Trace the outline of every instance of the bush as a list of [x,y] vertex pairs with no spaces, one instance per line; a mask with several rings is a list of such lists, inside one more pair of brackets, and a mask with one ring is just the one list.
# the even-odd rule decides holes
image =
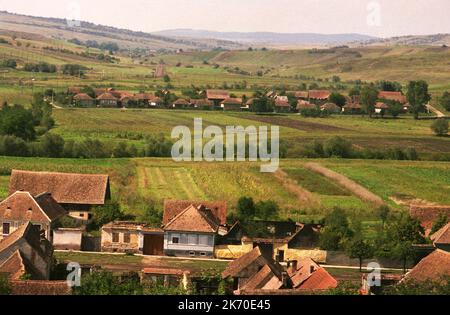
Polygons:
[[144,153],[146,157],[171,157],[171,152],[173,144],[172,141],[169,140],[165,138],[164,134],[161,134],[157,136],[151,136],[146,139],[146,143],[144,147]]
[[442,107],[446,109],[448,111],[450,111],[450,92],[446,91],[440,99],[440,103]]
[[448,120],[444,118],[439,119],[435,120],[431,126],[432,131],[438,136],[444,136],[448,134],[449,128]]
[[28,156],[29,154],[29,150],[26,142],[22,139],[14,136],[7,135],[5,136],[0,136],[0,155],[7,156]]
[[5,67],[9,68],[16,69],[17,65],[17,64],[16,60],[12,59],[8,59],[2,62],[2,66]]
[[12,135],[21,138],[25,140],[32,140],[35,138],[34,121],[33,117],[32,112],[19,105],[16,105],[12,107],[4,107],[0,112],[0,134],[7,135]]
[[74,76],[82,76],[84,75],[84,71],[88,69],[87,68],[81,65],[75,64],[66,64],[62,66],[62,70],[63,74]]
[[348,141],[340,137],[335,137],[326,141],[324,147],[324,151],[326,156],[329,157],[333,157],[350,158],[352,155],[353,151],[351,142]]
[[46,133],[43,137],[40,143],[40,146],[41,156],[45,157],[58,158],[62,156],[63,156],[64,148],[64,139],[60,136],[56,134],[52,134]]

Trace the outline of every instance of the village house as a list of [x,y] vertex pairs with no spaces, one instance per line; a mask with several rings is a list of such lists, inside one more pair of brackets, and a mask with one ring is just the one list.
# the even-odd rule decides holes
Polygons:
[[412,269],[405,275],[401,282],[420,282],[437,281],[442,280],[442,277],[446,276],[450,277],[450,252],[439,249],[436,249],[430,254],[424,258]]
[[210,90],[206,90],[206,98],[210,101],[212,101],[214,105],[214,107],[219,108],[221,103],[222,102],[226,99],[230,98],[230,94],[228,91],[224,90],[214,90],[208,89]]
[[225,111],[240,111],[243,103],[242,98],[227,98],[220,103],[220,107]]
[[385,91],[380,91],[378,95],[378,99],[382,100],[391,101],[395,101],[401,103],[399,104],[403,104],[407,103],[406,95],[405,97],[402,93],[403,92]]
[[446,224],[446,225],[430,236],[430,238],[433,242],[434,247],[445,251],[450,252],[450,222]]
[[309,97],[309,92],[307,91],[289,91],[291,92],[287,92],[287,94],[292,94],[297,100],[304,99],[302,100],[307,100]]
[[153,97],[149,102],[150,107],[153,108],[162,107],[164,102],[163,101],[160,97]]
[[95,105],[95,101],[92,97],[85,93],[78,93],[73,97],[73,101],[74,105],[81,107],[92,107]]
[[150,107],[150,105],[151,101],[156,97],[152,94],[148,93],[137,93],[139,94],[135,94],[133,99],[138,102],[138,105],[145,107]]
[[233,226],[231,226],[225,235],[219,237],[216,253],[216,257],[221,258],[238,258],[236,257],[231,257],[225,252],[234,252],[241,256],[242,252],[258,246],[264,254],[280,262],[296,259],[300,256],[298,250],[313,250],[317,248],[319,236],[322,225],[297,223],[293,221],[251,221],[248,225],[253,227],[249,234],[242,226],[240,222],[236,222]]
[[109,175],[89,174],[57,173],[55,172],[35,172],[29,171],[13,170],[11,174],[9,185],[9,196],[18,191],[28,191],[32,196],[36,196],[45,192],[51,194],[51,197],[67,211],[70,216],[84,223],[88,223],[91,219],[91,207],[103,205],[111,198],[110,191]]
[[363,108],[361,104],[353,102],[349,102],[342,108],[342,112],[346,114],[360,114],[363,112]]
[[110,93],[104,93],[99,96],[96,99],[99,107],[112,108],[118,107],[118,99]]
[[329,102],[319,107],[323,111],[328,111],[330,113],[337,113],[335,114],[342,112],[342,108],[335,104],[330,102]]
[[207,99],[191,99],[190,102],[194,108],[198,109],[207,110],[213,109],[214,105],[215,104],[211,101]]
[[317,103],[319,104],[320,103],[326,102],[329,98],[331,94],[331,92],[327,90],[310,90],[308,93],[308,98],[310,102]]
[[376,115],[377,114],[384,115],[385,111],[389,109],[389,107],[386,103],[382,102],[377,102],[374,107]]
[[229,263],[227,267],[222,273],[222,279],[233,278],[233,293],[236,295],[258,295],[262,294],[266,295],[281,294],[285,295],[296,294],[304,294],[304,292],[310,292],[320,290],[328,290],[337,286],[337,282],[325,269],[321,267],[311,259],[307,258],[300,261],[290,261],[286,269],[261,251],[259,247],[255,247],[252,251]]
[[290,105],[287,99],[287,96],[286,99],[285,99],[281,97],[277,97],[277,98],[275,101],[275,111],[278,112],[283,112],[285,113],[290,111]]
[[313,104],[308,101],[302,100],[298,100],[296,109],[299,111],[301,111],[307,109],[316,109],[317,107],[317,105]]
[[52,197],[49,193],[44,193],[34,196],[25,191],[16,191],[0,203],[0,223],[2,227],[2,232],[0,235],[0,239],[4,238],[11,234],[21,226],[30,221],[33,225],[38,227],[40,231],[42,231],[46,238],[51,241],[53,237],[53,230],[58,219],[66,215],[67,213]]
[[21,226],[5,238],[0,241],[0,272],[7,272],[13,279],[17,280],[25,275],[29,276],[32,280],[48,280],[50,276],[50,272],[52,265],[52,258],[53,250],[50,243],[40,232],[38,227],[34,226],[30,221]]
[[173,108],[178,109],[184,109],[192,107],[191,103],[184,99],[180,98],[181,99],[177,99],[172,105]]
[[110,252],[133,253],[147,255],[155,255],[162,256],[164,253],[164,229],[149,227],[146,223],[128,222],[122,222],[110,222],[102,227],[101,242],[101,252]]
[[163,221],[164,239],[164,252],[166,255],[200,257],[213,257],[216,238],[221,234],[226,234],[226,224],[227,206],[226,202],[197,202],[181,200],[165,200],[164,205]]
[[120,101],[120,105],[123,107],[129,106],[128,105],[130,101],[135,101],[135,97],[131,95],[125,95],[121,97],[119,101]]

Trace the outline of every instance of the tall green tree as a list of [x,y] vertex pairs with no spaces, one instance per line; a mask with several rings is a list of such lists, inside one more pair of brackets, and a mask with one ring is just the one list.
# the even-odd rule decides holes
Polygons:
[[21,138],[25,140],[34,140],[36,135],[34,127],[34,121],[33,116],[31,112],[20,105],[16,105],[12,106],[3,107],[0,111],[0,134],[7,135],[12,135]]
[[419,113],[425,111],[425,105],[431,100],[431,96],[428,91],[428,83],[422,80],[418,81],[409,81],[407,88],[407,100],[411,106],[411,110],[413,114],[415,119],[419,119]]
[[362,264],[363,260],[369,258],[373,257],[374,253],[374,249],[372,245],[367,241],[364,240],[360,238],[358,238],[353,240],[348,244],[347,251],[348,255],[352,258],[358,258],[359,260],[359,267],[360,273],[362,270]]
[[371,117],[375,110],[375,106],[378,98],[379,93],[377,89],[371,86],[364,86],[361,90],[360,94],[361,100],[361,102],[365,108],[365,109],[369,115],[369,117]]

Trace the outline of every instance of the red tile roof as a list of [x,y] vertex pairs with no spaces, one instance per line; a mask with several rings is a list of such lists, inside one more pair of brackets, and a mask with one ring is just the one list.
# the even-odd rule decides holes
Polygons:
[[189,232],[210,233],[216,233],[219,227],[219,223],[212,214],[211,211],[202,206],[196,207],[190,204],[190,206],[173,218],[171,221],[164,225],[164,230],[171,231]]
[[33,197],[29,192],[17,191],[0,203],[0,217],[10,220],[20,221],[49,222],[49,223],[66,214],[65,209],[60,206],[49,194],[43,194],[36,197]]
[[314,271],[301,285],[296,288],[299,290],[325,290],[335,288],[337,287],[337,282],[324,268],[320,267],[320,268]]
[[28,223],[22,225],[16,230],[6,237],[1,240],[0,241],[0,252],[1,252],[15,243],[22,238],[23,238],[26,233],[32,225],[29,221]]
[[97,97],[97,100],[117,100],[117,98],[113,95],[110,93],[105,93],[101,94],[101,95]]
[[403,104],[407,102],[406,97],[400,92],[384,91],[380,91],[382,92],[379,92],[378,98],[381,99],[397,101]]
[[214,105],[213,102],[207,99],[192,99],[191,98],[190,103],[197,107],[201,107],[210,106],[210,107]]
[[249,290],[266,289],[277,289],[281,288],[283,284],[278,278],[272,271],[269,265],[265,265],[259,271],[250,278],[240,290],[243,291]]
[[280,107],[290,107],[290,105],[288,101],[281,99],[276,99],[275,102],[275,106]]
[[224,90],[208,90],[207,89],[206,94],[207,99],[214,100],[222,100],[226,99],[230,97],[230,93],[228,91]]
[[26,273],[26,269],[23,258],[19,250],[16,250],[7,260],[2,263],[4,264],[0,264],[0,274],[3,273],[8,274],[10,279],[18,280],[21,277]]
[[73,98],[75,100],[93,100],[93,98],[87,94],[85,93],[78,93],[80,94],[76,94]]
[[375,104],[375,108],[380,109],[388,109],[389,107],[388,105],[383,102],[378,102]]
[[342,108],[347,109],[362,109],[362,105],[358,103],[348,103]]
[[230,105],[242,105],[243,101],[242,98],[227,98],[221,102],[221,104]]
[[431,235],[430,239],[432,240],[434,244],[450,244],[450,222],[447,223],[447,224],[432,235]]
[[183,99],[179,98],[181,99],[178,99],[172,104],[177,105],[190,105],[190,104],[187,100]]
[[207,201],[200,201],[178,200],[173,200],[165,199],[164,202],[163,220],[163,224],[169,223],[172,219],[191,205],[193,205],[196,207],[203,205],[212,211],[212,213],[217,219],[221,225],[226,225],[227,209],[227,203],[224,201],[217,201],[213,202]]
[[313,109],[317,107],[316,105],[311,103],[308,101],[303,100],[299,100],[297,103],[297,110],[308,109]]
[[436,250],[421,260],[411,271],[407,273],[403,281],[412,281],[417,282],[430,281],[428,280],[435,281],[440,280],[441,277],[446,276],[450,276],[450,253],[439,249]]
[[58,203],[71,204],[77,204],[100,205],[104,204],[110,193],[109,186],[109,175],[87,174],[57,173],[51,172],[37,172],[13,170],[11,176],[9,186],[9,193],[10,195],[19,190],[27,191],[34,195],[38,195],[44,192],[49,192]]
[[78,94],[81,93],[81,88],[79,87],[69,87],[68,89],[68,93],[74,94]]
[[307,91],[296,91],[295,93],[295,97],[298,98],[305,98],[305,99],[309,97],[309,92]]
[[135,94],[134,97],[137,100],[152,100],[155,96],[153,94],[147,93],[137,93],[139,94]]
[[324,100],[329,98],[331,94],[331,92],[327,90],[310,90],[309,93],[309,98],[312,99]]

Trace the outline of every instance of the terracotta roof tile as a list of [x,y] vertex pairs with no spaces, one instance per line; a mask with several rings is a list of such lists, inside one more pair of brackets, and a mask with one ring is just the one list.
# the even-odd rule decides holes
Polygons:
[[383,91],[379,92],[378,98],[381,99],[397,101],[403,104],[407,102],[406,97],[400,92],[386,91]]
[[250,278],[241,289],[242,291],[249,290],[262,289],[268,282],[272,280],[273,277],[277,278],[268,265],[264,265],[258,272],[251,277]]
[[0,274],[5,273],[9,275],[10,279],[18,279],[26,273],[26,269],[23,258],[19,250],[16,250],[7,260],[2,263],[4,264],[0,264]]
[[178,99],[172,104],[177,105],[190,105],[190,103],[185,99],[179,98],[181,99]]
[[432,228],[434,223],[438,218],[440,214],[445,214],[450,218],[450,206],[436,206],[410,205],[410,213],[411,217],[419,220],[426,233],[424,234],[428,235]]
[[222,104],[231,105],[242,105],[243,101],[242,98],[227,98],[221,102]]
[[87,94],[85,93],[80,93],[76,94],[73,98],[75,100],[93,100],[93,98]]
[[433,234],[430,238],[433,242],[435,244],[450,244],[450,222]]
[[100,95],[97,98],[97,100],[117,100],[117,98],[115,96],[110,93],[104,93]]
[[275,106],[280,107],[290,107],[290,105],[288,101],[281,99],[276,99],[275,102]]
[[297,110],[308,109],[313,109],[317,107],[316,105],[311,103],[308,101],[303,100],[299,100],[297,103]]
[[337,282],[325,269],[320,267],[320,268],[313,272],[301,285],[296,288],[302,290],[324,290],[338,287],[337,286]]
[[222,100],[226,99],[230,97],[230,93],[228,91],[224,90],[207,90],[206,93],[206,97],[211,100]]
[[217,201],[213,202],[207,201],[200,201],[178,200],[172,200],[166,199],[164,201],[163,224],[165,225],[181,212],[191,205],[193,205],[196,207],[203,205],[207,208],[211,210],[212,214],[216,217],[221,226],[226,224],[227,210],[227,203],[224,201]]
[[214,216],[209,214],[210,210],[207,209],[202,206],[196,207],[191,205],[172,219],[171,221],[164,225],[164,230],[174,231],[195,232],[212,233],[216,233],[220,224],[215,220]]
[[329,98],[331,94],[331,92],[327,90],[310,90],[309,93],[309,98],[311,99],[315,99],[324,100]]
[[1,240],[0,241],[0,252],[8,248],[12,245],[14,244],[22,238],[23,238],[25,234],[29,229],[32,225],[29,221],[28,223],[22,225],[16,230],[6,237]]
[[109,175],[79,174],[44,172],[37,172],[13,170],[10,178],[9,191],[10,195],[19,190],[28,191],[33,195],[37,195],[46,192],[50,193],[55,200],[59,203],[70,204],[79,204],[100,205],[104,204],[110,193],[109,186]]
[[411,271],[406,274],[404,281],[415,281],[419,282],[432,280],[433,281],[439,280],[444,275],[450,276],[450,253],[442,250],[438,249],[433,252],[421,260]]

